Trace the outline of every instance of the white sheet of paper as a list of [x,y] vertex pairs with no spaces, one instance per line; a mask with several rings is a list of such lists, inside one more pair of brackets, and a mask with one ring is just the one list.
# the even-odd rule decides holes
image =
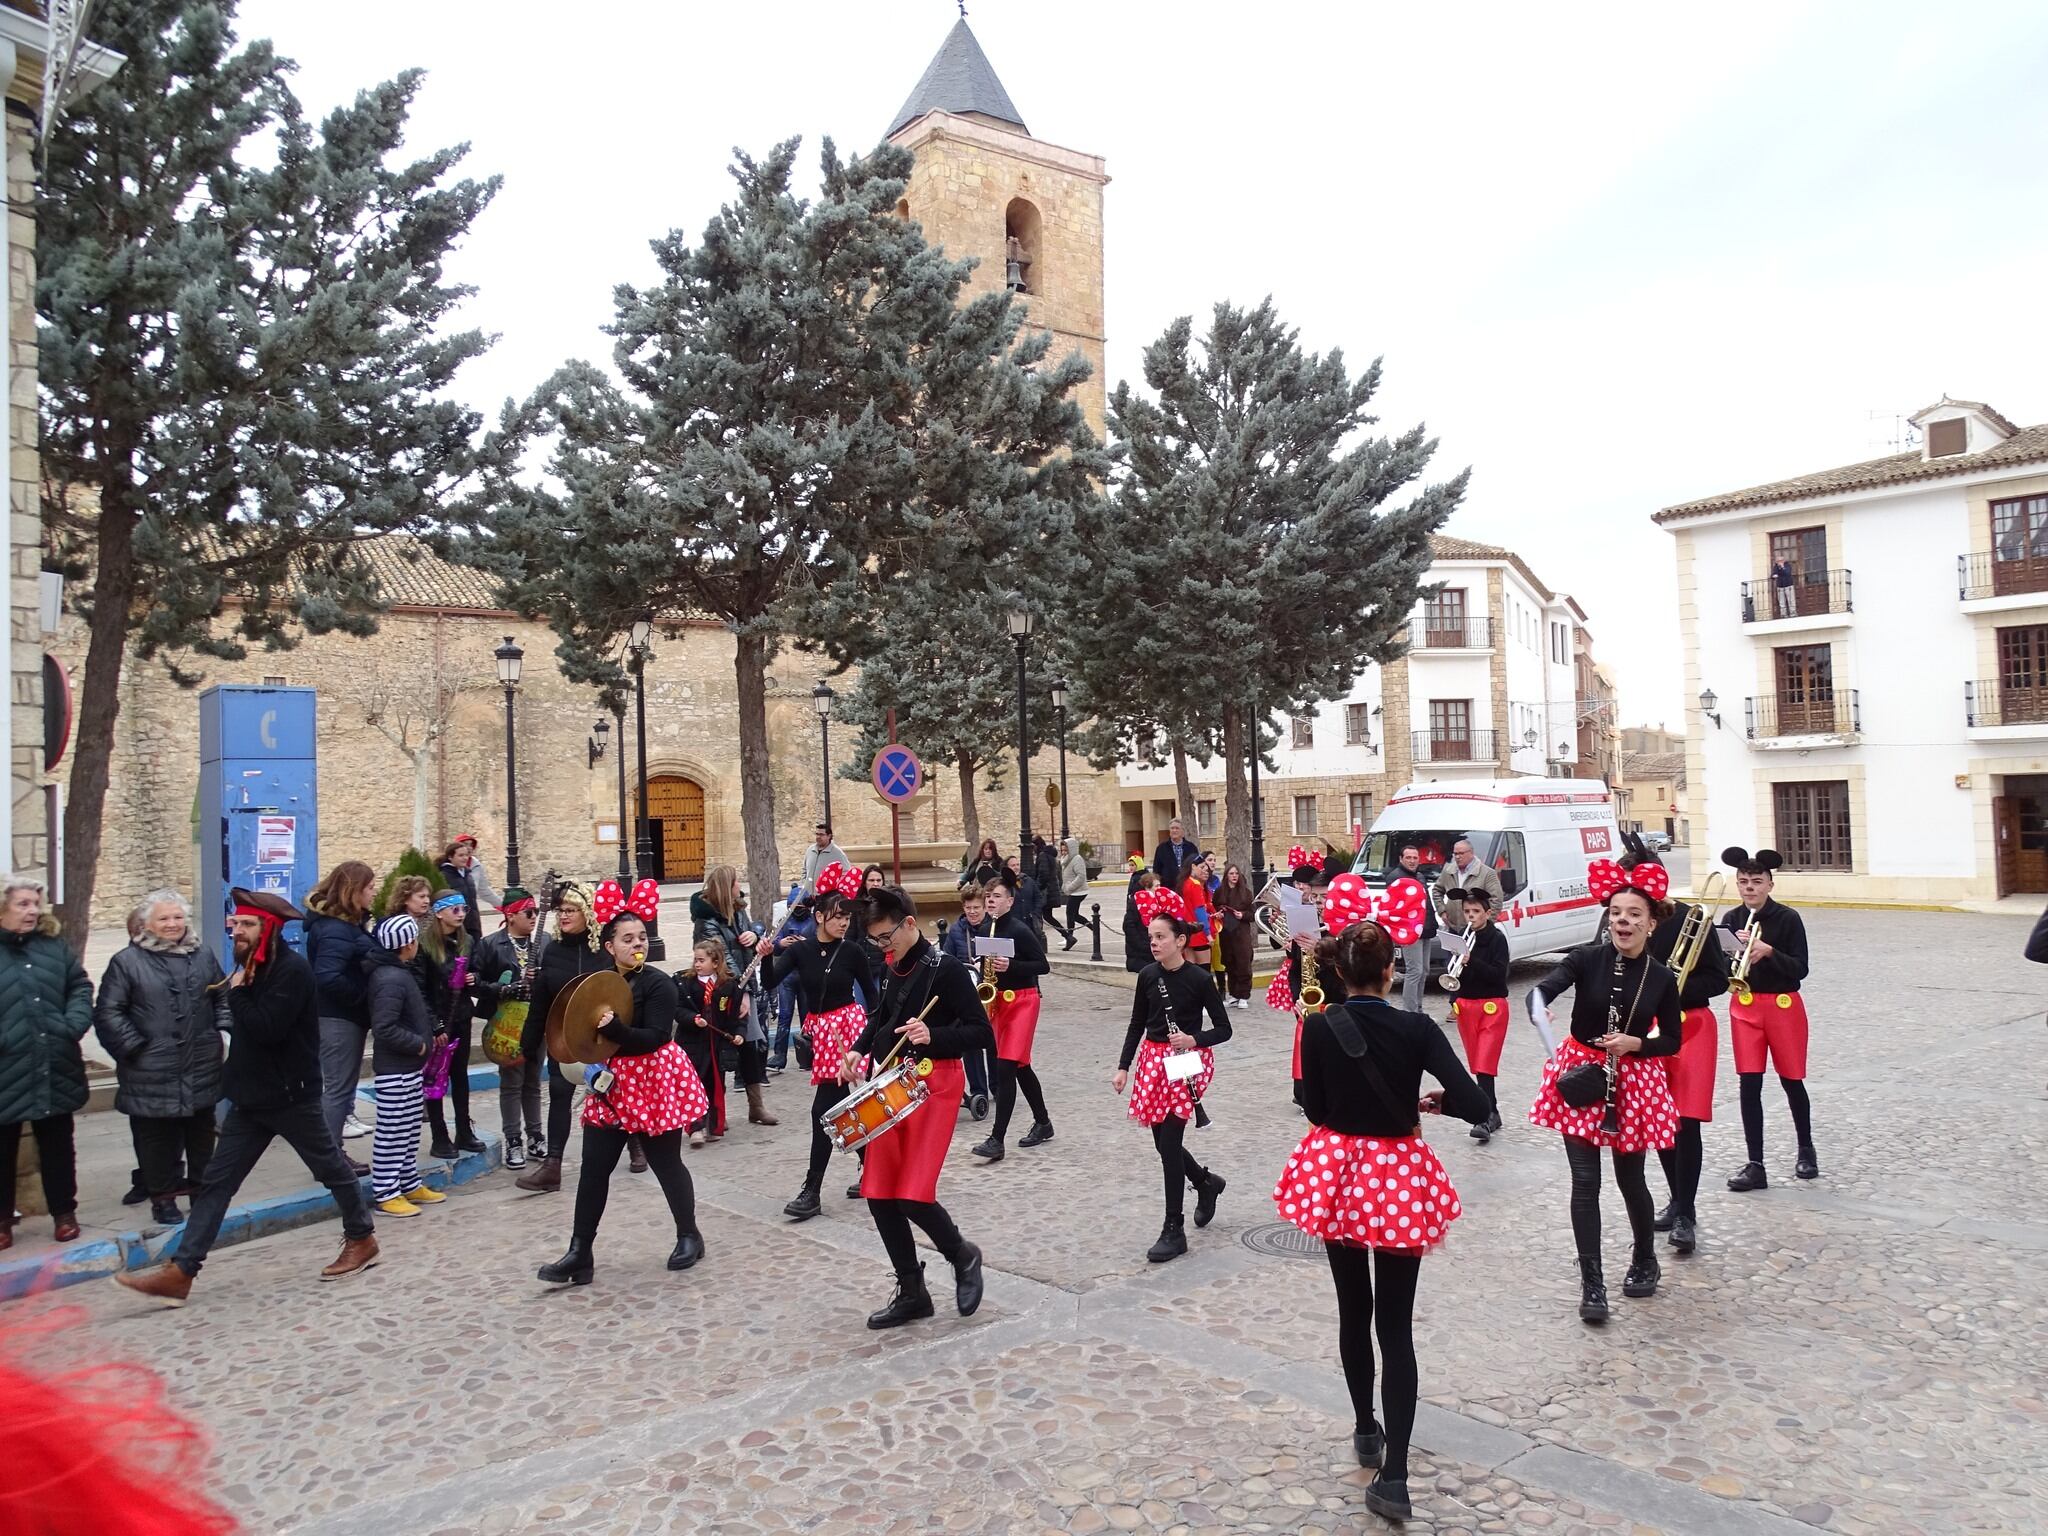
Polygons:
[[1287,910],[1290,937],[1312,939],[1319,935],[1321,927],[1320,915],[1313,909],[1304,905]]
[[1203,1066],[1199,1052],[1194,1050],[1170,1051],[1164,1060],[1163,1069],[1168,1081],[1184,1081],[1198,1076]]
[[1013,958],[1016,952],[1015,941],[1007,937],[975,936],[972,940],[972,952],[976,958]]

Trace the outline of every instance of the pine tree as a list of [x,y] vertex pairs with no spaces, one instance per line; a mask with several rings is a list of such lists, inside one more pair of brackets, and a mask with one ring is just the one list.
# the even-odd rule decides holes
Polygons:
[[1155,731],[1214,740],[1225,761],[1227,853],[1248,865],[1250,796],[1245,772],[1246,724],[1342,697],[1365,665],[1393,660],[1431,558],[1428,540],[1461,500],[1468,475],[1420,489],[1402,505],[1388,503],[1425,472],[1437,444],[1418,425],[1395,438],[1361,435],[1377,421],[1367,410],[1381,378],[1378,360],[1353,378],[1341,353],[1307,354],[1267,300],[1250,311],[1219,303],[1199,344],[1189,316],[1174,321],[1143,355],[1146,396],[1121,383],[1111,402],[1110,427],[1122,466],[1086,565],[1098,620],[1090,644],[1074,653],[1081,704],[1102,722],[1090,743],[1115,761]]
[[381,884],[372,904],[372,914],[380,919],[391,914],[391,903],[395,886],[400,879],[409,876],[419,876],[426,879],[432,892],[437,895],[449,887],[437,863],[416,846],[410,846],[402,851]]
[[127,56],[116,78],[80,100],[50,134],[38,213],[38,302],[45,522],[90,628],[77,720],[80,741],[66,812],[65,926],[80,943],[89,920],[125,653],[160,659],[183,684],[197,682],[175,653],[227,659],[294,644],[299,632],[373,633],[379,594],[352,545],[367,534],[423,526],[467,469],[478,418],[441,394],[458,368],[488,345],[479,332],[443,330],[467,289],[445,281],[441,262],[495,193],[497,181],[448,180],[466,150],[457,146],[410,161],[398,159],[417,71],[367,90],[313,129],[286,83],[291,66],[262,41],[237,49],[230,0],[113,0],[94,11],[94,38]]

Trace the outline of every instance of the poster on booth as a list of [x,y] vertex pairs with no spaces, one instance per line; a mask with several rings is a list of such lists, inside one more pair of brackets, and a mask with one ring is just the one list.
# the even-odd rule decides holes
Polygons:
[[292,816],[262,815],[257,818],[255,862],[258,866],[292,866],[295,862],[296,818]]

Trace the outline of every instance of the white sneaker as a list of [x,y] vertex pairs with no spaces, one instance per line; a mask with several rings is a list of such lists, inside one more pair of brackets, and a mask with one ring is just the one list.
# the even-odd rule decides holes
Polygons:
[[355,1139],[371,1134],[372,1127],[363,1123],[353,1114],[349,1114],[345,1119],[342,1134],[345,1139]]
[[517,1139],[509,1139],[506,1144],[503,1159],[503,1166],[512,1169],[526,1167],[526,1157],[523,1149]]

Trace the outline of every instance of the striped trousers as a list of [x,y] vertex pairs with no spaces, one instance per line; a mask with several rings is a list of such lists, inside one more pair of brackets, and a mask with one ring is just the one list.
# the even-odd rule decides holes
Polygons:
[[372,1182],[376,1200],[380,1202],[404,1195],[421,1184],[418,1168],[418,1146],[423,1110],[423,1080],[421,1070],[407,1073],[375,1075],[376,1116],[372,1159]]

